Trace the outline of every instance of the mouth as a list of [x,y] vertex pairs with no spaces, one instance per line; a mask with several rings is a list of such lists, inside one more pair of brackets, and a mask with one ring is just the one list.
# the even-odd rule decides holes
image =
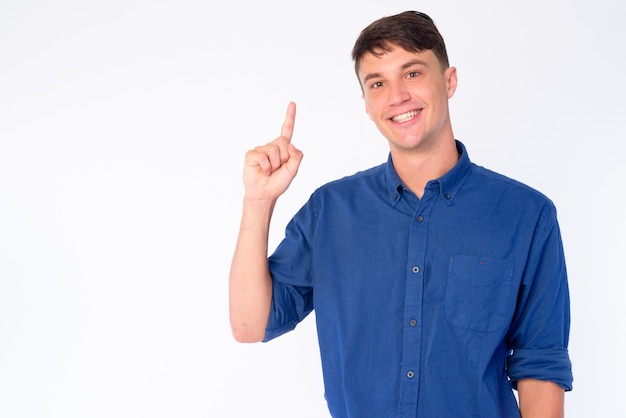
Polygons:
[[421,112],[421,108],[420,110],[414,110],[397,115],[391,118],[392,121],[400,123],[406,122],[413,119],[414,118]]

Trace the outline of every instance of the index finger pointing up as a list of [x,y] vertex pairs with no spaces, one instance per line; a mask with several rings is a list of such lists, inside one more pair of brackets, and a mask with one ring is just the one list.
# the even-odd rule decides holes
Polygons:
[[281,136],[286,137],[290,142],[292,137],[295,121],[296,110],[296,106],[294,102],[290,102],[287,111],[284,123],[283,123],[281,131]]

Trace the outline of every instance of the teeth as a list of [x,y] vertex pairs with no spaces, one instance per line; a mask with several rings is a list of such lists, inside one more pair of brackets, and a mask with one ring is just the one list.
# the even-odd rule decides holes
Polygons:
[[391,119],[395,122],[404,122],[409,120],[416,116],[418,112],[416,111],[411,111],[406,113],[398,115]]

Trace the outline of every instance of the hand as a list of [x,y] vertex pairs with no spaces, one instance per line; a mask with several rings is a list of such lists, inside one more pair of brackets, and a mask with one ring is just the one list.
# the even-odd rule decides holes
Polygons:
[[264,201],[274,201],[285,192],[296,175],[304,154],[291,143],[295,120],[296,108],[295,103],[291,102],[288,107],[284,123],[283,123],[280,136],[268,144],[254,148],[246,153],[244,171],[245,199]]

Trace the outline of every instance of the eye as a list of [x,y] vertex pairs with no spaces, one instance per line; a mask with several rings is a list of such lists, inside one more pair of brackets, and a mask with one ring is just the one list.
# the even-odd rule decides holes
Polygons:
[[381,81],[378,81],[371,84],[371,88],[374,89],[376,89],[381,87],[385,84]]
[[412,71],[407,74],[407,78],[415,78],[419,76],[421,74],[417,71]]

